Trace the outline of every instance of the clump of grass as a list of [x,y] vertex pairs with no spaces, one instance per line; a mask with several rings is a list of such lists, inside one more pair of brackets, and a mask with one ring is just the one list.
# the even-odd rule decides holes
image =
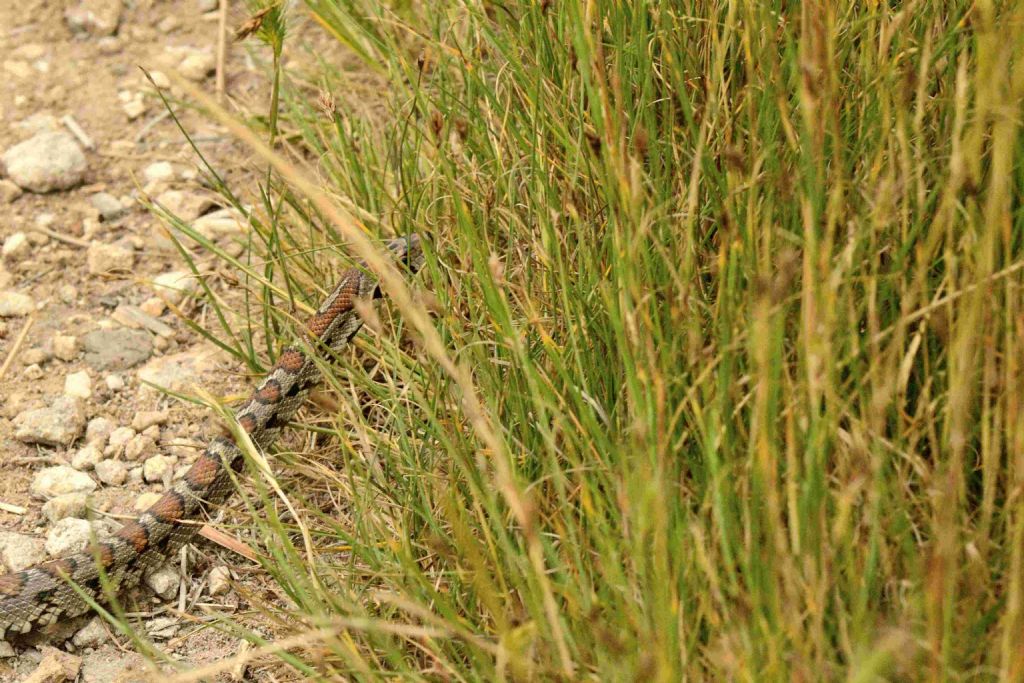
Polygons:
[[[739,680],[1024,677],[1024,577],[1022,331],[1021,97],[1024,93],[1024,11],[989,1],[785,3],[687,2],[379,3],[368,0],[307,0],[312,16],[372,72],[391,116],[368,120],[362,98],[348,98],[350,74],[322,61],[319,98],[306,82],[283,77],[277,126],[299,160],[314,160],[323,188],[372,233],[429,236],[429,263],[415,284],[461,380],[420,347],[389,308],[349,354],[325,366],[336,409],[307,413],[301,438],[277,456],[302,524],[266,491],[256,523],[265,539],[266,569],[291,604],[276,615],[282,628],[316,633],[282,660],[304,676],[320,678]],[[280,185],[283,209],[255,227],[293,300],[314,299],[341,265],[323,249],[341,241],[334,225],[303,195]],[[467,385],[484,410],[471,411]]]

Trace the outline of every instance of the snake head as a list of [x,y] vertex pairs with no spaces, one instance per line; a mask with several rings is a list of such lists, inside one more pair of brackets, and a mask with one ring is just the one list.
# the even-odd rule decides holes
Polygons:
[[412,273],[417,272],[423,264],[425,260],[422,244],[422,240],[419,234],[415,233],[409,233],[411,234],[391,240],[387,246],[396,262],[404,265]]

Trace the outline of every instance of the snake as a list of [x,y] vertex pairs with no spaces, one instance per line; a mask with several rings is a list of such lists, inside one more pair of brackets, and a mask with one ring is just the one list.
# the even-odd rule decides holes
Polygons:
[[[125,523],[105,542],[93,541],[88,549],[0,576],[0,641],[43,630],[61,621],[87,613],[91,605],[83,596],[102,604],[107,590],[122,591],[134,587],[147,572],[160,566],[191,540],[201,525],[196,523],[216,505],[223,503],[234,488],[234,475],[244,465],[243,451],[234,440],[225,435],[211,437],[206,448],[186,472],[135,520]],[[295,336],[300,342],[283,348],[271,369],[246,400],[233,411],[236,424],[261,451],[268,451],[322,376],[315,354],[337,353],[350,342],[364,323],[357,310],[357,303],[382,297],[378,280],[362,263],[345,271],[313,315]],[[420,236],[413,234],[390,241],[387,246],[392,258],[413,275],[425,262]]]

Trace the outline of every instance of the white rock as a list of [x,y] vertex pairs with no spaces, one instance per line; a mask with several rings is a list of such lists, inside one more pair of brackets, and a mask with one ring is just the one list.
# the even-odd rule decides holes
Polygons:
[[53,336],[52,345],[54,355],[61,360],[69,363],[78,357],[80,349],[77,337],[68,335],[58,335]]
[[167,190],[156,197],[156,203],[166,211],[185,222],[192,222],[213,208],[217,206],[213,198],[208,194],[195,192],[189,192],[181,190]]
[[95,464],[95,472],[98,479],[104,484],[110,486],[118,486],[124,483],[127,478],[128,472],[127,466],[120,460],[103,460]]
[[13,202],[23,194],[21,188],[11,181],[6,179],[0,180],[0,203],[9,204]]
[[80,518],[85,517],[88,507],[88,494],[79,492],[60,495],[46,502],[42,507],[43,515],[52,523],[69,517]]
[[114,429],[114,423],[106,417],[99,416],[89,420],[86,430],[85,438],[88,443],[96,445],[98,448],[102,448],[110,434]]
[[49,499],[61,495],[71,493],[90,493],[96,489],[96,483],[88,475],[67,466],[60,465],[46,468],[37,473],[30,486],[30,492],[34,498]]
[[22,412],[14,418],[15,438],[25,443],[37,443],[54,446],[69,446],[81,433],[85,426],[85,417],[84,410],[79,400],[72,397],[62,396],[55,399],[50,406]]
[[109,634],[104,621],[99,617],[94,617],[81,629],[71,638],[73,643],[78,649],[93,648],[97,647],[108,641]]
[[52,557],[56,557],[80,551],[88,547],[92,532],[95,532],[97,540],[101,541],[110,537],[109,529],[101,523],[91,524],[88,520],[73,518],[64,518],[55,523],[48,533],[45,547],[48,554]]
[[112,391],[119,391],[125,388],[125,381],[118,375],[108,375],[105,379],[106,386]]
[[182,76],[190,80],[198,82],[203,80],[214,72],[216,68],[216,59],[212,53],[204,51],[194,51],[186,55],[178,65],[178,69]]
[[69,283],[64,283],[58,289],[58,296],[63,303],[70,304],[74,303],[78,297],[78,289]]
[[142,512],[146,510],[161,498],[161,494],[153,492],[147,492],[140,495],[136,500],[134,505],[134,509],[139,512]]
[[204,13],[214,11],[219,8],[219,0],[196,0],[196,8],[199,13]]
[[152,163],[144,169],[143,173],[148,182],[159,182],[172,180],[175,174],[174,169],[171,163],[164,161]]
[[140,434],[127,443],[125,447],[124,456],[127,460],[134,461],[147,457],[156,451],[155,440],[149,436]]
[[177,619],[170,617],[156,617],[146,621],[145,626],[146,630],[150,637],[157,639],[169,639],[174,637],[180,629]]
[[0,291],[0,317],[22,317],[32,313],[35,309],[35,301],[29,296],[20,292],[6,291]]
[[71,464],[73,468],[82,471],[87,470],[92,468],[103,459],[103,452],[97,443],[90,443],[77,451],[71,459]]
[[46,559],[45,540],[11,532],[0,531],[0,558],[8,571],[19,571]]
[[88,269],[91,274],[99,274],[114,271],[130,271],[134,264],[135,255],[132,250],[116,244],[107,244],[99,242],[92,242],[87,251],[87,259]]
[[162,455],[156,455],[146,459],[143,469],[143,476],[145,481],[149,483],[158,483],[163,481],[165,476],[169,476],[171,474],[174,462],[170,457]]
[[0,252],[4,258],[15,260],[19,260],[25,257],[29,252],[31,247],[25,232],[16,232],[7,237]]
[[137,431],[141,432],[151,427],[165,424],[169,417],[169,413],[165,409],[160,411],[139,411],[134,415],[131,426]]
[[69,189],[81,183],[87,169],[87,161],[75,138],[61,131],[39,134],[8,149],[0,158],[5,166],[10,179],[23,189],[39,193]]
[[178,593],[180,582],[180,578],[178,574],[170,563],[166,563],[151,572],[144,577],[145,584],[155,593],[163,599],[169,599],[174,597]]
[[198,280],[190,271],[178,270],[163,273],[153,278],[153,286],[156,293],[171,303],[177,305],[187,296],[194,294],[198,288]]
[[[195,384],[200,384],[205,377],[217,371],[217,351],[200,348],[152,359],[145,364],[138,372],[139,379],[153,385],[175,391],[185,390]],[[142,392],[157,391],[148,385],[143,385]]]
[[171,83],[168,77],[164,72],[157,70],[151,70],[149,73],[153,83],[158,89],[167,89],[171,87]]
[[65,10],[64,16],[69,27],[73,32],[86,33],[97,36],[109,36],[116,32],[120,21],[122,6],[122,0],[79,0]]
[[129,121],[133,121],[143,115],[147,109],[146,103],[141,96],[132,99],[124,103],[122,107]]
[[111,194],[106,192],[97,192],[90,197],[90,203],[100,214],[102,221],[109,221],[114,220],[124,214],[125,208],[117,198]]
[[208,575],[208,594],[214,596],[226,593],[230,587],[230,583],[232,578],[230,569],[226,566],[220,565],[211,569]]
[[193,221],[193,229],[208,239],[217,240],[226,237],[240,236],[245,231],[245,218],[234,209],[226,208],[205,214]]
[[64,395],[85,399],[91,397],[92,393],[92,380],[87,372],[83,370],[65,376]]
[[107,446],[105,450],[105,455],[110,456],[118,456],[123,452],[126,445],[137,433],[129,427],[118,427],[109,434]]

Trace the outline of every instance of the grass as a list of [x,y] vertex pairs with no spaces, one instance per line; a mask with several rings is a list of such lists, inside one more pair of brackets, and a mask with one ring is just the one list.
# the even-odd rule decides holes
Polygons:
[[[283,71],[265,137],[320,183],[318,201],[286,174],[272,174],[253,222],[251,261],[235,261],[248,291],[241,329],[212,290],[206,290],[223,323],[204,330],[256,370],[265,369],[306,304],[314,306],[344,262],[346,232],[324,207],[325,197],[374,237],[413,232],[429,237],[428,265],[412,280],[413,304],[387,305],[349,354],[324,365],[331,407],[305,410],[298,434],[281,443],[274,464],[284,492],[259,479],[247,498],[266,572],[284,606],[263,605],[278,638],[298,634],[278,656],[293,678],[375,680],[1024,680],[1024,333],[1021,97],[1024,93],[1024,9],[1012,2],[739,1],[534,2],[307,0],[307,12],[360,63],[353,69],[325,57],[312,77]],[[432,348],[410,309],[430,312]],[[257,633],[227,621],[223,625],[262,645]]]

